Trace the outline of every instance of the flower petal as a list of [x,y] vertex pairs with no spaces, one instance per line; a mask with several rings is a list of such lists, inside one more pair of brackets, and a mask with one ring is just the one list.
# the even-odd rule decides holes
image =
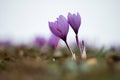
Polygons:
[[69,25],[65,17],[61,15],[60,15],[58,19],[57,17],[58,26],[62,32],[63,36],[67,36],[69,28]]
[[57,26],[57,22],[49,22],[49,27],[52,33],[57,36],[61,38],[62,36],[61,37],[61,32],[57,29],[59,29]]

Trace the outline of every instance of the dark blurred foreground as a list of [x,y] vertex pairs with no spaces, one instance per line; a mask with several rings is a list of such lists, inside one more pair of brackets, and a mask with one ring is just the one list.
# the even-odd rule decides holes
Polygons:
[[73,49],[73,50],[76,54],[77,58],[77,61],[73,61],[71,58],[71,56],[68,52],[66,48],[66,47],[55,49],[57,50],[52,49],[47,47],[43,48],[27,47],[29,46],[20,45],[22,46],[7,46],[9,47],[0,46],[0,80],[120,80],[120,51],[115,49],[114,47],[108,50],[104,50],[104,48],[99,49],[95,49],[91,47],[87,47],[87,56],[88,56],[87,60],[81,60],[80,57],[79,52],[75,46]]

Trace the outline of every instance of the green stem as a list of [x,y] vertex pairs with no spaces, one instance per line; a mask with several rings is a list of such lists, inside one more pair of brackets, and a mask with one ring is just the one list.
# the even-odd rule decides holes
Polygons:
[[79,49],[79,51],[82,55],[82,51],[81,46],[79,42],[78,35],[76,33],[76,42]]
[[73,59],[76,60],[75,54],[73,53],[68,44],[66,40],[65,43],[69,51],[72,55]]

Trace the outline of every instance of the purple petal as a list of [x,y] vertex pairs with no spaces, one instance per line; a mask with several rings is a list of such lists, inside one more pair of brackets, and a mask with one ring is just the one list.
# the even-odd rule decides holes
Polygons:
[[68,33],[69,27],[69,25],[65,17],[61,15],[60,14],[59,18],[57,18],[59,28],[62,32],[63,36],[66,37]]
[[57,22],[52,23],[54,22],[49,22],[49,27],[52,33],[57,36],[61,38],[61,32],[59,30],[58,25],[57,27]]
[[79,29],[81,22],[81,18],[78,12],[74,19],[76,23],[76,25]]

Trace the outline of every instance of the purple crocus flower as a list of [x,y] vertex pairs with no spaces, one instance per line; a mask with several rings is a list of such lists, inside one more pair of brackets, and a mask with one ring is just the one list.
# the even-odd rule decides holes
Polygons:
[[72,55],[73,59],[76,60],[75,54],[74,54],[68,45],[67,40],[66,40],[69,29],[69,25],[68,22],[64,16],[60,15],[58,19],[57,17],[57,21],[53,22],[49,22],[49,26],[52,33],[63,40],[65,43],[68,49]]
[[57,17],[57,21],[53,22],[49,22],[49,26],[52,33],[57,36],[61,38],[62,40],[66,41],[67,33],[68,35],[69,25],[65,17],[61,15],[60,15],[58,19]]
[[9,40],[2,40],[4,41],[0,41],[0,46],[6,46],[4,47],[11,46],[11,41]]
[[82,56],[83,52],[84,51],[86,50],[81,49],[84,44],[84,42],[83,40],[81,45],[79,42],[78,35],[78,31],[81,24],[81,18],[78,12],[77,15],[75,14],[68,13],[68,22],[74,31],[76,35],[76,42],[78,47],[81,54]]
[[78,34],[78,31],[81,24],[81,18],[78,12],[77,15],[69,13],[68,14],[68,22],[76,34]]
[[58,41],[59,43],[60,38],[59,38],[53,34],[52,34],[49,39],[48,42],[48,46],[52,47],[54,50],[58,45]]
[[35,39],[34,43],[35,47],[42,47],[46,42],[46,41],[43,37],[39,36],[38,35]]

